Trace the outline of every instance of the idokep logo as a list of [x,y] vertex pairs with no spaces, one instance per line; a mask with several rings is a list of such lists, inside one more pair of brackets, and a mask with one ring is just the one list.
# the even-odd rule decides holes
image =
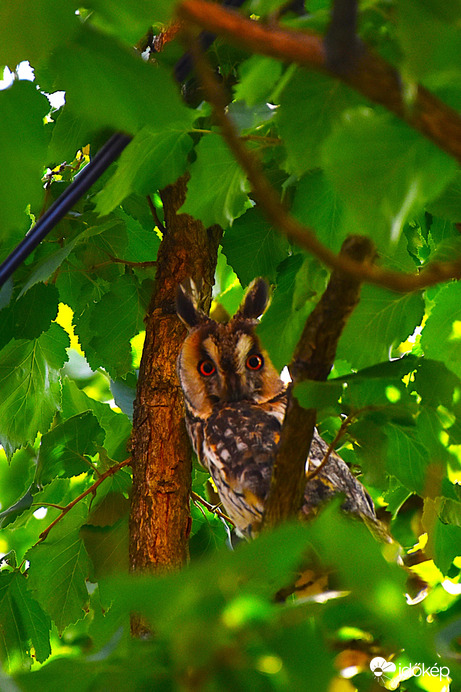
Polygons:
[[396,666],[393,662],[389,662],[385,659],[381,657],[374,657],[370,662],[370,668],[373,673],[380,683],[386,679],[390,679],[390,675],[396,671]]
[[[411,677],[430,676],[439,678],[441,680],[450,676],[450,669],[446,666],[439,666],[435,664],[432,666],[428,666],[418,663],[406,665],[402,667],[399,663],[398,672],[399,676]],[[392,676],[397,670],[396,664],[381,657],[375,657],[370,662],[370,668],[379,683],[384,685],[386,680],[390,680]]]

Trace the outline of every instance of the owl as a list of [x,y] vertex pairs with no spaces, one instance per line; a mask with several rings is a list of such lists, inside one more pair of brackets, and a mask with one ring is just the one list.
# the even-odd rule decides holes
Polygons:
[[[186,427],[199,461],[208,471],[216,487],[224,510],[234,524],[238,535],[249,539],[258,533],[269,491],[273,466],[287,405],[288,390],[258,339],[255,328],[269,301],[268,284],[262,279],[256,279],[249,287],[236,314],[226,324],[216,322],[199,309],[192,291],[179,287],[176,301],[177,313],[189,332],[182,346],[177,363],[178,376],[184,395]],[[318,474],[306,482],[302,513],[311,516],[320,505],[339,492],[344,495],[343,509],[359,515],[369,524],[377,522],[371,498],[340,457],[333,452]],[[307,465],[308,470],[319,467],[329,447],[315,431]]]

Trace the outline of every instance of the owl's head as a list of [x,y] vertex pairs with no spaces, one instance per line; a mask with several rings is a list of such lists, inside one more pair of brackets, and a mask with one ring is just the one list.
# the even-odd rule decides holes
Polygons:
[[191,290],[178,287],[176,302],[177,313],[189,331],[178,357],[178,374],[187,405],[195,415],[203,416],[210,414],[214,406],[221,403],[244,401],[260,404],[269,401],[284,390],[284,385],[266,353],[262,348],[255,331],[258,319],[266,309],[269,299],[268,284],[260,277],[250,285],[236,314],[225,324],[216,322],[201,311]]

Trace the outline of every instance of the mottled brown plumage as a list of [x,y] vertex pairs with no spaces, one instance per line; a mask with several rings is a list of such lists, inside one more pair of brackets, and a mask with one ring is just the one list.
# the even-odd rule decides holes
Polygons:
[[[287,404],[287,390],[254,332],[257,319],[265,310],[268,300],[268,285],[259,278],[250,287],[237,313],[226,325],[215,322],[200,311],[191,291],[180,288],[177,297],[177,312],[190,331],[178,357],[178,374],[184,394],[187,429],[199,461],[209,472],[217,488],[224,510],[232,520],[239,535],[250,537],[258,531],[270,485],[272,469]],[[324,501],[341,492],[345,497],[343,508],[362,517],[369,524],[378,524],[371,498],[340,457],[334,451],[318,474],[307,481],[302,512],[309,517]],[[308,466],[309,471],[319,466],[327,451],[327,446],[316,431],[311,447]]]

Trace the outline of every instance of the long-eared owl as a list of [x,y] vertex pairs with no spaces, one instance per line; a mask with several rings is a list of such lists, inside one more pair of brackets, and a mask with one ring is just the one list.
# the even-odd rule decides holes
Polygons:
[[[184,396],[187,430],[200,463],[208,470],[218,491],[224,510],[233,522],[239,535],[249,537],[257,533],[270,485],[273,465],[287,404],[287,389],[260,343],[254,329],[269,300],[268,286],[263,279],[257,279],[250,286],[236,314],[225,324],[214,321],[200,310],[192,293],[179,286],[177,296],[177,313],[189,330],[178,358],[178,373]],[[333,453],[317,475],[306,483],[303,511],[306,515],[312,514],[319,505],[337,493],[345,495],[344,509],[359,515],[371,524],[377,522],[371,498],[340,457]],[[320,466],[328,447],[315,431],[307,467],[311,469]]]

